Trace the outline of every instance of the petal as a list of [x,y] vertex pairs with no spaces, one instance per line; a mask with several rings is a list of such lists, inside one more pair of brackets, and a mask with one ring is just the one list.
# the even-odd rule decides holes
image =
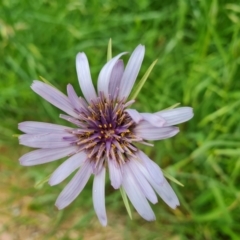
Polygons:
[[146,121],[149,122],[152,126],[161,127],[167,122],[162,117],[155,114],[147,113],[141,113],[142,118]]
[[64,208],[74,201],[75,199],[81,192],[85,186],[90,177],[92,171],[91,170],[91,166],[89,162],[87,161],[86,161],[81,168],[75,175],[72,179],[66,186],[60,194],[57,199],[55,204],[56,206],[59,210]]
[[77,126],[82,128],[86,128],[86,124],[85,124],[77,119],[64,114],[60,114],[59,117],[67,121],[72,123]]
[[73,156],[66,160],[54,171],[49,180],[49,183],[51,186],[56,185],[60,183],[64,180],[73,172],[82,165],[87,158],[86,154],[84,152],[80,152],[78,153],[73,155]]
[[141,216],[145,219],[149,221],[151,221],[155,220],[155,216],[147,200],[143,194],[129,168],[129,167],[127,163],[123,166],[124,170],[124,173],[123,180],[122,184],[125,191],[128,197],[132,203],[134,207]]
[[124,97],[127,98],[129,95],[135,82],[141,66],[144,56],[145,51],[145,47],[139,44],[133,52],[129,60],[122,77],[120,87],[119,93],[119,97],[120,99]]
[[124,71],[124,64],[122,60],[118,60],[116,64],[114,66],[111,73],[109,84],[109,94],[110,94],[115,97],[116,96],[117,96],[119,91],[121,79]]
[[147,199],[154,204],[158,202],[157,197],[151,186],[148,182],[145,177],[142,173],[136,166],[136,159],[133,159],[133,158],[129,161],[128,165],[131,171],[133,176],[134,176],[136,181],[137,181],[139,186]]
[[81,112],[81,108],[83,107],[74,89],[71,84],[68,84],[67,87],[67,91],[68,97],[72,105],[77,112]]
[[101,171],[99,173],[95,175],[93,185],[93,202],[94,208],[100,222],[103,226],[106,226],[107,224],[107,218],[105,206],[105,175],[106,169],[103,167]]
[[30,121],[26,121],[18,124],[18,129],[25,133],[32,134],[49,133],[66,133],[66,130],[71,130],[73,129],[65,126],[55,124],[40,122]]
[[19,160],[21,165],[26,166],[31,166],[35,165],[42,164],[60,159],[64,157],[68,156],[76,151],[78,147],[74,146],[70,146],[72,147],[63,148],[51,149],[40,149],[32,151],[22,156]]
[[163,180],[161,184],[157,184],[155,180],[152,176],[143,165],[138,162],[136,162],[136,164],[140,170],[144,175],[149,182],[155,190],[167,205],[174,209],[178,206],[180,205],[179,201],[176,195],[171,187],[165,178]]
[[135,132],[137,136],[147,140],[159,140],[169,138],[175,135],[179,132],[179,129],[176,127],[155,127],[153,126],[149,123],[145,121],[143,121],[139,123],[135,129]]
[[159,166],[148,157],[145,153],[141,151],[137,151],[137,155],[142,161],[144,166],[145,166],[149,173],[157,184],[162,184],[164,180],[164,177],[162,172]]
[[[109,172],[110,174],[111,185],[112,185],[114,189],[116,189],[120,188],[120,187],[122,183],[122,172],[121,167],[117,164],[114,163],[114,160],[110,159],[108,161]],[[119,166],[116,166],[117,165]]]
[[74,117],[78,117],[78,116],[75,112],[69,100],[66,95],[65,95],[61,92],[55,88],[49,85],[37,80],[34,80],[31,86],[32,90],[56,107],[60,109],[65,112]]
[[193,113],[193,109],[190,107],[182,107],[180,108],[165,110],[155,113],[155,115],[162,117],[167,122],[163,125],[166,126],[170,126],[185,122],[191,119],[194,115]]
[[77,137],[72,134],[64,133],[43,133],[41,134],[24,134],[19,136],[19,144],[31,147],[38,148],[59,148],[64,147],[71,146],[72,142],[76,141],[77,139]]
[[135,123],[139,123],[143,118],[139,112],[137,110],[133,109],[126,109],[125,112],[127,112],[133,120]]
[[88,60],[85,54],[86,53],[78,53],[76,57],[76,66],[79,84],[81,88],[83,94],[86,100],[90,103],[92,99],[98,98],[97,97],[96,92],[93,85],[91,77],[89,65]]
[[113,69],[116,64],[118,60],[122,55],[127,54],[125,53],[121,53],[106,63],[100,72],[98,79],[98,92],[102,92],[106,95],[104,96],[108,96],[109,92],[108,93],[110,79],[111,75],[111,74],[113,71]]

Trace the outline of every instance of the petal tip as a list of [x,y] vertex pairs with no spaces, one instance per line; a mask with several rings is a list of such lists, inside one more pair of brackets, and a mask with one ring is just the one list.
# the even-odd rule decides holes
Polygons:
[[59,205],[60,204],[56,202],[55,205],[58,210],[62,210],[63,208],[63,207]]
[[107,220],[106,216],[101,216],[99,219],[100,222],[103,227],[106,227],[107,225]]
[[61,210],[68,206],[68,204],[67,204],[62,200],[64,199],[59,199],[59,196],[55,203],[56,208],[59,210]]
[[112,182],[111,185],[115,190],[119,189],[121,185],[120,185],[116,183]]
[[38,80],[33,80],[32,84],[30,86],[32,90],[36,89],[34,88],[40,85],[45,85],[45,83]]
[[48,182],[49,185],[52,186],[56,185],[56,183],[54,183],[54,181],[50,178]]
[[79,52],[78,54],[77,52],[76,59],[79,60],[83,60],[81,59],[86,58],[86,54],[83,52]]
[[19,164],[22,166],[29,166],[25,163],[24,162],[24,161],[20,159],[19,160]]
[[72,86],[69,82],[67,85],[67,89],[72,88]]
[[173,136],[178,133],[180,132],[180,131],[179,127],[174,127],[173,133],[174,135]]

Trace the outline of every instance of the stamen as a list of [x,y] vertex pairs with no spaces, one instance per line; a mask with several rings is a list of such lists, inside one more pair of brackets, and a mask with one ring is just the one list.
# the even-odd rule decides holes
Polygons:
[[96,144],[88,156],[88,158],[90,158],[99,150],[99,146],[97,145]]
[[123,164],[129,159],[124,159],[122,153],[119,151],[117,151],[118,160],[119,160],[121,161],[118,163]]
[[89,149],[93,147],[98,143],[96,142],[92,142],[92,143],[86,146],[86,147],[84,148]]
[[143,141],[138,142],[144,145],[153,147],[155,145],[150,143]]
[[118,141],[114,140],[113,142],[114,144],[118,149],[120,151],[123,153],[124,153],[124,151],[122,147],[121,146]]

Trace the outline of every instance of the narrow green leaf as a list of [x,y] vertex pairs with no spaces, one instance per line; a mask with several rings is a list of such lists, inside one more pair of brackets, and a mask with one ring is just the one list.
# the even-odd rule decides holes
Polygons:
[[216,121],[216,119],[223,116],[223,115],[230,114],[233,110],[237,108],[238,109],[240,104],[240,100],[239,100],[237,101],[236,101],[231,104],[224,106],[223,107],[208,115],[204,118],[202,120],[199,124],[199,126],[204,126],[208,124],[209,122]]
[[131,93],[130,99],[136,99],[137,96],[145,83],[152,70],[156,63],[157,63],[158,59],[156,59],[150,66],[147,70],[146,72],[138,84],[137,84],[136,88],[132,94]]
[[240,154],[240,148],[236,148],[232,149],[215,149],[214,152],[216,155],[233,156],[239,156]]
[[167,171],[162,170],[165,177],[179,185],[183,187],[184,187],[184,185],[176,179],[166,172]]
[[43,185],[49,180],[51,175],[48,175],[48,176],[37,182],[36,183],[34,186],[34,188],[38,189],[42,188]]
[[235,12],[236,12],[240,13],[240,6],[237,4],[226,4],[225,7],[226,9],[231,10]]
[[112,58],[112,39],[110,38],[108,43],[107,56],[107,61],[111,60]]
[[55,88],[57,88],[53,85],[47,80],[41,76],[39,76],[40,80],[41,80],[45,83]]
[[21,134],[13,134],[12,137],[17,137],[21,136]]
[[127,196],[123,188],[121,187],[120,186],[120,190],[123,200],[125,206],[129,216],[132,221],[132,216],[130,207]]
[[166,107],[166,111],[168,109],[173,109],[180,105],[182,103],[177,103],[167,108]]

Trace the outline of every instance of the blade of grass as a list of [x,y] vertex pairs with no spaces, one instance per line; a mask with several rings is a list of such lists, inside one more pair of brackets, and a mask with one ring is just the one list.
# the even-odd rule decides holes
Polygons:
[[136,87],[136,88],[130,96],[130,99],[136,99],[137,96],[142,88],[151,72],[158,60],[157,58],[150,66],[147,70],[146,72]]
[[128,199],[126,193],[122,187],[120,187],[120,192],[122,196],[124,204],[126,208],[128,214],[131,220],[132,220],[132,215]]

